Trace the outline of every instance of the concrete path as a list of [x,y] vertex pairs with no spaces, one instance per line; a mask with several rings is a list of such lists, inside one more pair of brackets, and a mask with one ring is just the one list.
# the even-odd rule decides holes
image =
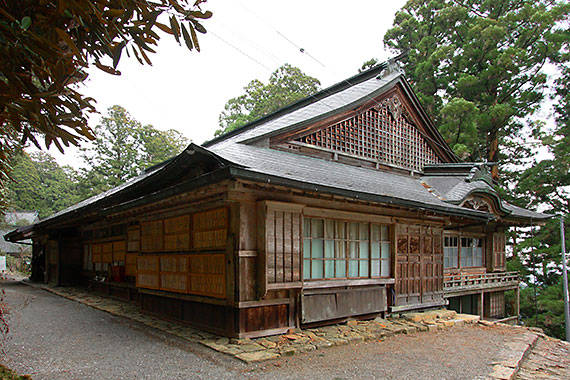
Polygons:
[[[497,366],[505,366],[517,357],[522,358],[522,346],[537,336],[527,330],[503,326],[463,325],[423,332],[410,329],[407,333],[365,341],[359,338],[340,346],[318,348],[295,356],[283,355],[277,359],[260,363],[246,364],[228,355],[221,354],[199,343],[132,320],[116,316],[17,282],[10,282],[1,285],[6,291],[7,301],[11,308],[10,324],[11,332],[5,344],[5,357],[0,361],[22,374],[31,374],[35,380],[48,379],[234,379],[332,379],[486,379],[493,373],[495,379],[512,378],[497,374]],[[339,325],[335,329],[342,331],[355,326]]]

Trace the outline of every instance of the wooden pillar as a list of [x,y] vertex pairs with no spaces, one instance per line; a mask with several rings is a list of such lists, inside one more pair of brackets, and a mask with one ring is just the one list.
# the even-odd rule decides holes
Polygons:
[[516,291],[516,306],[517,324],[520,324],[520,288],[521,287],[517,286]]
[[479,309],[481,321],[484,317],[484,291],[481,291],[480,296],[480,304]]

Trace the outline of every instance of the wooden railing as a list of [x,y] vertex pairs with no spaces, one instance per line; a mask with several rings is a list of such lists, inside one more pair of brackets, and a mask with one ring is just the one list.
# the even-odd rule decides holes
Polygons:
[[474,290],[495,288],[516,287],[518,286],[519,282],[518,272],[501,272],[497,273],[473,274],[447,275],[444,278],[444,293],[450,293],[459,292],[467,290]]

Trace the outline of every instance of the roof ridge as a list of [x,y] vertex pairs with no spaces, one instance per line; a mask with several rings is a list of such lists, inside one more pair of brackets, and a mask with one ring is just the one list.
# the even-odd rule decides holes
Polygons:
[[381,73],[388,65],[388,60],[376,65],[369,69],[334,84],[314,94],[304,98],[269,114],[259,118],[243,126],[219,136],[204,142],[201,146],[208,147],[215,144],[254,128],[269,121],[302,108],[326,98],[337,93],[374,77]]

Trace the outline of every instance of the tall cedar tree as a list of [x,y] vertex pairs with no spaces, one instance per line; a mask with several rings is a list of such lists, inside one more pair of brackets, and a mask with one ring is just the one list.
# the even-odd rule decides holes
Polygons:
[[[541,0],[530,1],[508,0],[410,0],[395,16],[394,25],[384,36],[385,45],[399,54],[408,50],[408,56],[404,60],[404,69],[423,105],[439,127],[442,134],[459,156],[470,161],[508,162],[513,156],[500,153],[508,144],[506,137],[516,136],[522,127],[521,120],[532,114],[537,108],[542,100],[547,77],[543,70],[545,63],[559,55],[562,41],[559,35],[559,27],[568,16],[569,5],[567,1]],[[498,167],[492,169],[494,178],[498,177]]]
[[188,143],[187,139],[175,130],[160,131],[149,125],[144,126],[130,115],[123,107],[116,105],[108,109],[100,124],[95,127],[95,133],[97,137],[89,147],[82,149],[82,157],[87,167],[82,169],[81,192],[83,197],[91,196],[114,187],[136,176],[143,170],[153,165],[164,161],[178,154]]
[[[567,87],[570,80],[570,31],[565,30],[564,45],[561,55],[556,63],[561,74],[554,84],[555,92],[553,97],[555,124],[552,129],[537,123],[534,134],[550,152],[550,158],[539,161],[535,161],[522,174],[515,188],[515,193],[527,203],[539,207],[549,213],[563,215],[566,228],[566,248],[570,247],[570,94]],[[536,308],[534,302],[534,292],[526,294],[528,308],[520,310],[527,323],[544,328],[546,332],[562,339],[564,338],[563,320],[564,316],[563,303],[560,226],[558,217],[550,220],[531,236],[527,236],[520,244],[522,262],[528,269],[527,283],[532,284],[536,278],[537,293]]]
[[253,80],[244,88],[245,94],[229,100],[225,106],[219,117],[219,122],[220,128],[214,134],[218,136],[231,131],[311,95],[319,91],[320,87],[319,80],[305,74],[298,68],[287,64],[285,64],[272,73],[267,84],[263,83],[257,79]]

